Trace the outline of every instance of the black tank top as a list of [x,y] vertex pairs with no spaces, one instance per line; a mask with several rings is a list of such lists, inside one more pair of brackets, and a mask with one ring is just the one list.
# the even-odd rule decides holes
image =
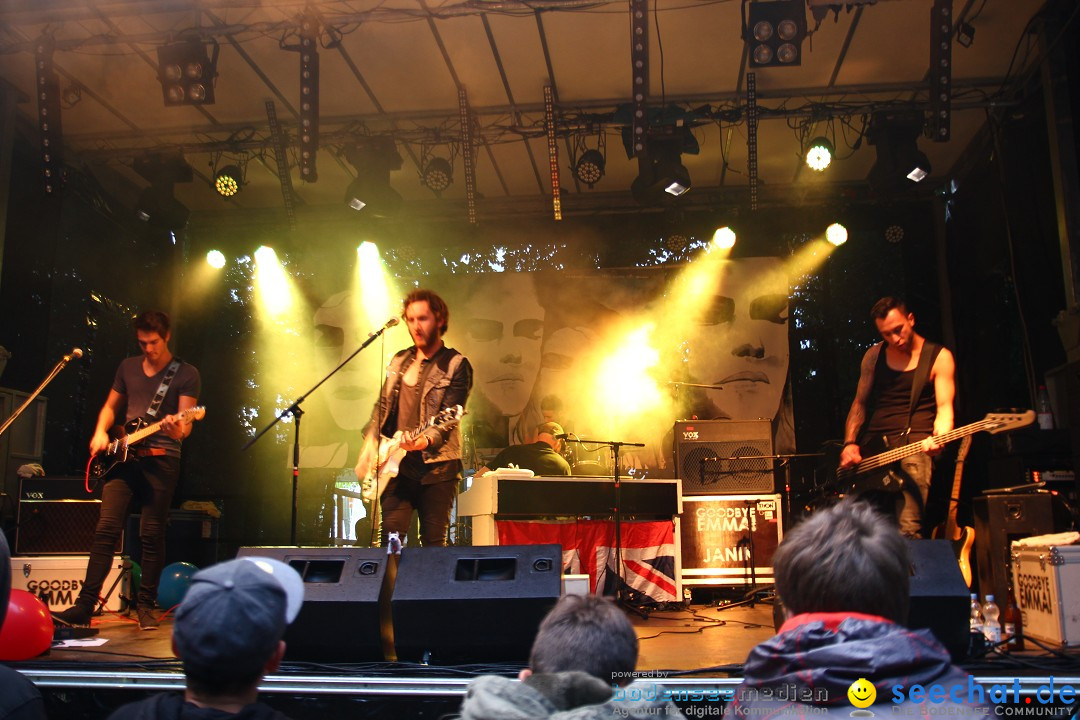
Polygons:
[[[873,410],[864,432],[865,436],[898,435],[906,429],[911,397],[912,385],[917,369],[905,371],[895,371],[887,365],[885,344],[882,344],[875,367],[873,385],[870,401]],[[917,400],[911,420],[911,440],[918,440],[932,435],[934,420],[936,416],[936,396],[933,382],[928,378]],[[931,352],[930,363],[931,368],[942,346],[925,343],[922,350]]]

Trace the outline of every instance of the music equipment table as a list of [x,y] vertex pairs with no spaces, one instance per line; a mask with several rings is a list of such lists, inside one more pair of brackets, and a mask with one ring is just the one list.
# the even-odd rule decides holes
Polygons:
[[[545,517],[580,517],[609,518],[614,516],[614,479],[599,477],[567,477],[500,478],[494,475],[473,477],[471,487],[459,496],[457,514],[462,517],[472,517],[472,545],[497,545],[496,519],[523,519]],[[681,480],[677,479],[621,479],[621,519],[672,519],[682,512]]]

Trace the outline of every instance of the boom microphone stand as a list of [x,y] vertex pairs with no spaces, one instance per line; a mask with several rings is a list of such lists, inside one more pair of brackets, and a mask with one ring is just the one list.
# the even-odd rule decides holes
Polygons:
[[591,440],[572,437],[567,434],[556,436],[581,445],[590,444],[598,446],[606,446],[612,448],[614,464],[613,475],[614,506],[613,511],[615,523],[615,551],[616,599],[621,604],[627,605],[627,600],[625,592],[626,584],[622,577],[621,552],[622,547],[621,538],[621,481],[619,455],[621,447],[645,447],[644,443],[636,443],[617,441]]
[[26,409],[46,387],[63,369],[73,358],[81,358],[84,352],[78,348],[73,348],[71,352],[63,356],[37,388],[30,394],[20,407],[15,410],[0,426],[0,437]]
[[312,393],[353,359],[357,355],[366,348],[386,330],[398,324],[400,320],[396,317],[391,317],[385,324],[376,331],[370,334],[360,347],[285,409],[272,421],[242,447],[242,451],[246,451],[281,420],[290,414],[295,420],[293,452],[291,517],[290,530],[290,545],[297,546],[296,538],[298,509],[297,504],[299,475],[300,447],[300,423],[303,412],[300,406],[307,398]]

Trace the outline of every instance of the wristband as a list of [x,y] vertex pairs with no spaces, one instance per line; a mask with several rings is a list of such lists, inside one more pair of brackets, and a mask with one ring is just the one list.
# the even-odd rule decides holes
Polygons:
[[844,443],[843,447],[848,447],[846,446],[854,445],[858,446],[860,444],[856,441],[850,441]]

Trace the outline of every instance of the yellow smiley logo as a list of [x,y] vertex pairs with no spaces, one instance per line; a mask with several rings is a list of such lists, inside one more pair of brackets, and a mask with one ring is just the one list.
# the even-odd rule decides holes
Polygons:
[[852,705],[858,708],[867,708],[875,702],[876,698],[876,687],[865,678],[861,678],[852,683],[847,692],[848,698]]

